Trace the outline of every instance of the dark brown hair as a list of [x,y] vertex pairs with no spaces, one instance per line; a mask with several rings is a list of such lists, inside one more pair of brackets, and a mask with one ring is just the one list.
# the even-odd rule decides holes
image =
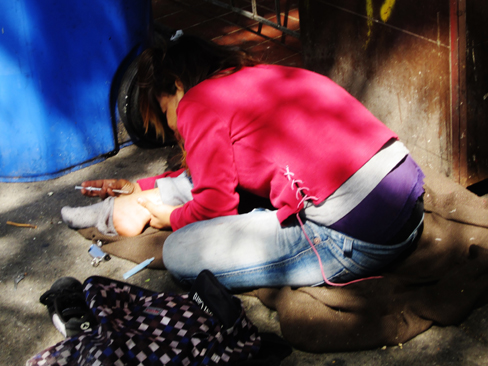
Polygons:
[[191,35],[181,35],[177,40],[173,41],[166,40],[161,46],[146,49],[141,55],[138,64],[139,100],[139,106],[146,131],[151,123],[155,128],[158,134],[164,138],[164,127],[166,120],[160,111],[160,107],[157,98],[163,94],[174,95],[176,91],[175,81],[181,81],[185,92],[199,83],[209,78],[223,76],[236,72],[245,66],[255,66],[258,62],[245,52],[235,47],[222,46]]

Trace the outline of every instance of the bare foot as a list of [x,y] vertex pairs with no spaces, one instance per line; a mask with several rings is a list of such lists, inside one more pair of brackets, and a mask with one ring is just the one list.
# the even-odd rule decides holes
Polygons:
[[153,189],[135,193],[126,196],[124,195],[117,197],[114,201],[113,221],[114,227],[119,235],[132,237],[140,234],[149,223],[151,216],[150,212],[145,208],[140,205],[136,200],[141,197],[156,203],[160,202],[160,197],[158,189]]

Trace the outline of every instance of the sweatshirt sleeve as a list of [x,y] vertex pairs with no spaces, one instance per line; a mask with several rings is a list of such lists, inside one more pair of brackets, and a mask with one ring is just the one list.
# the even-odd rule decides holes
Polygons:
[[222,120],[216,112],[196,101],[182,99],[178,107],[178,130],[184,142],[184,146],[187,153],[187,163],[193,183],[192,195],[193,199],[181,207],[173,211],[170,219],[173,230],[177,230],[182,227],[191,223],[217,217],[237,214],[239,199],[236,189],[238,182],[234,161],[234,157],[230,134],[230,121]]
[[176,177],[180,175],[184,170],[184,168],[183,168],[176,171],[169,171],[157,176],[144,178],[137,180],[137,182],[143,191],[155,188],[156,186],[156,181],[159,179],[169,177]]

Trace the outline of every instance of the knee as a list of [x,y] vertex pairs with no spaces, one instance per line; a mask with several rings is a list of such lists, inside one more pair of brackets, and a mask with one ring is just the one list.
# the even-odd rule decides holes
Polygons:
[[163,252],[162,258],[165,267],[177,280],[186,282],[191,278],[196,277],[195,271],[199,272],[200,262],[198,254],[198,250],[194,247],[193,243],[185,234],[185,229],[180,229],[170,234],[165,241],[162,252]]
[[185,254],[178,250],[178,246],[175,239],[177,235],[176,233],[172,233],[172,234],[168,236],[164,244],[162,251],[162,257],[164,265],[168,271],[172,274],[177,278],[181,278],[178,274],[178,265],[179,259],[181,259]]

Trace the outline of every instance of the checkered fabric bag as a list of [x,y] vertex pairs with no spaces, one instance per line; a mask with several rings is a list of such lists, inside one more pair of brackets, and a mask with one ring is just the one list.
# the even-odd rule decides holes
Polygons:
[[157,293],[126,283],[99,276],[94,276],[87,279],[84,284],[85,299],[99,322],[98,327],[67,339],[39,353],[27,362],[27,366],[60,365],[128,365],[231,365],[250,358],[258,353],[261,341],[257,329],[246,316],[243,307],[240,316],[231,328],[223,329],[221,322],[214,316],[203,310],[186,295],[179,295],[168,293]]

